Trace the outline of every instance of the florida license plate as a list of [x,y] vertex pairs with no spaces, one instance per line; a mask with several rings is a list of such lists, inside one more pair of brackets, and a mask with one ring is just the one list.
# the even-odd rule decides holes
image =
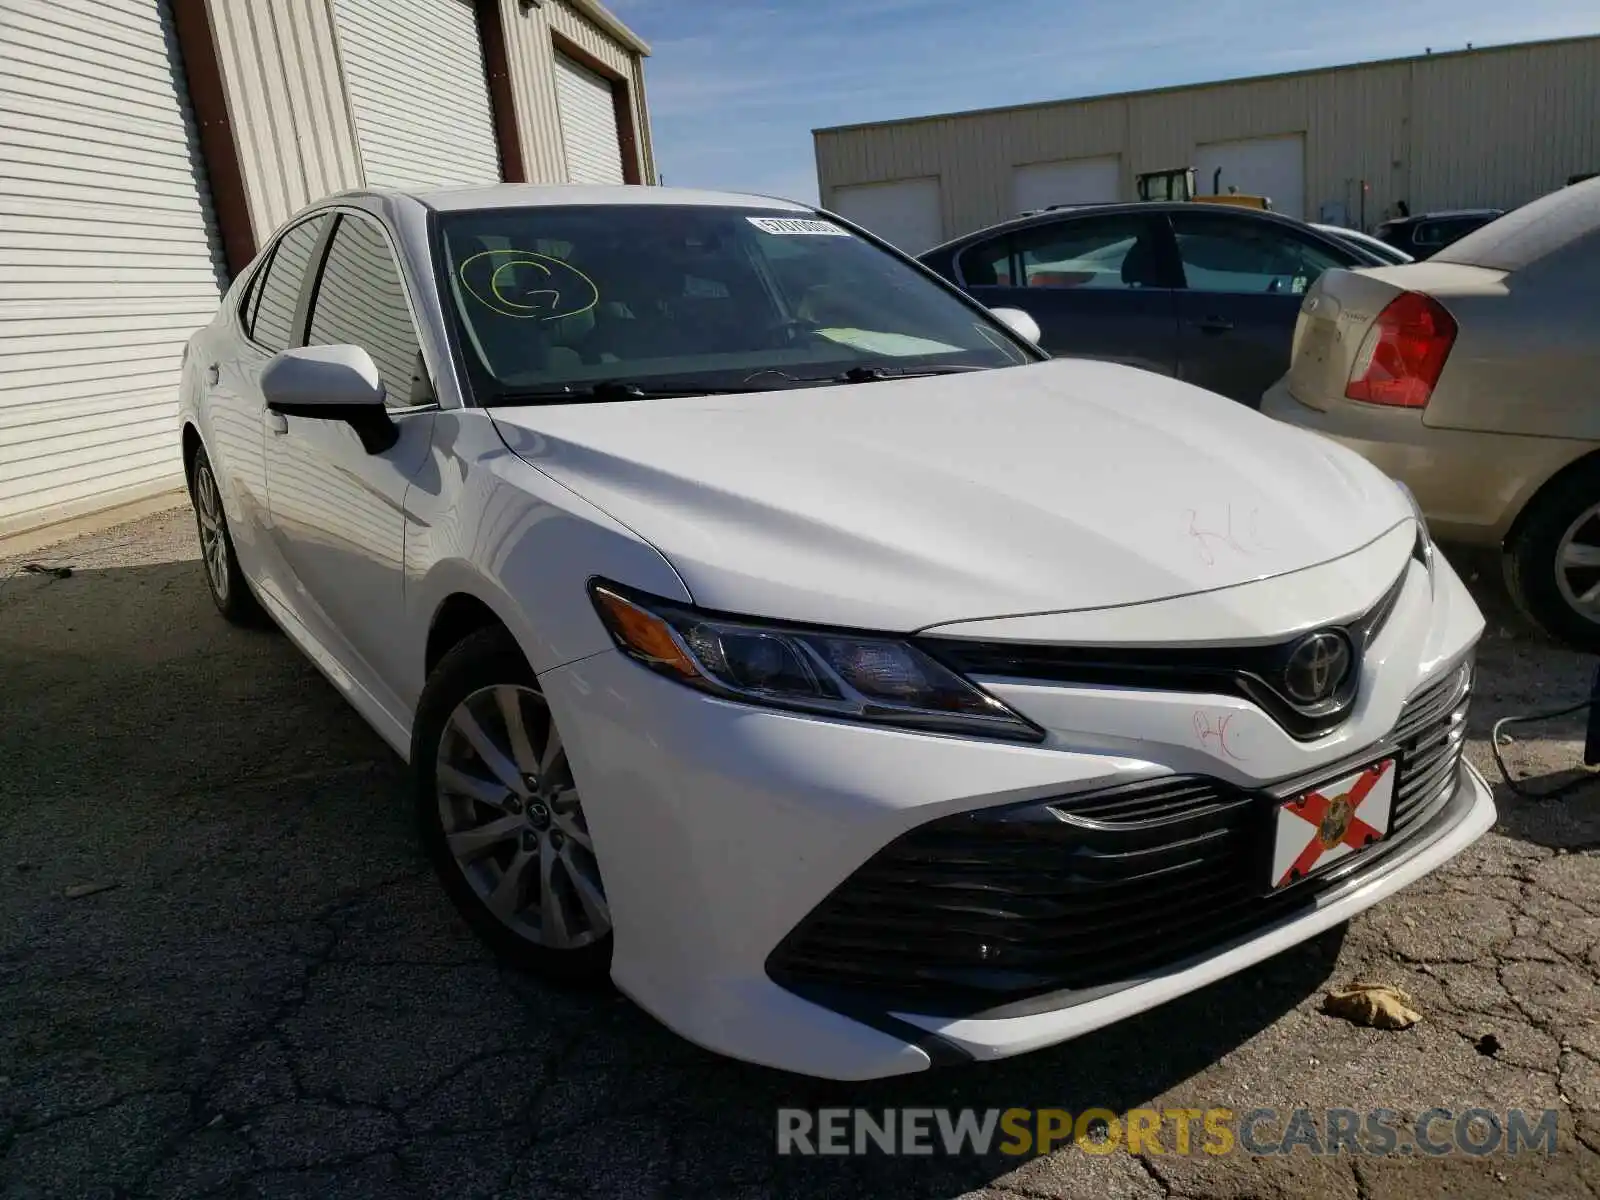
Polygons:
[[1388,834],[1395,785],[1396,759],[1390,756],[1280,803],[1275,813],[1274,844],[1271,867],[1271,886],[1275,889],[1287,887],[1381,841]]

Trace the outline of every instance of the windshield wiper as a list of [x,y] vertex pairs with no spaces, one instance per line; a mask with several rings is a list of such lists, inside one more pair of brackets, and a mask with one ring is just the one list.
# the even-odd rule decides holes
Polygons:
[[659,398],[676,398],[715,395],[740,394],[763,389],[740,387],[701,387],[679,386],[670,387],[644,386],[617,380],[606,380],[583,386],[567,385],[547,388],[505,389],[492,393],[489,399],[490,405],[509,404],[532,404],[601,403]]
[[859,383],[986,370],[990,367],[946,364],[924,367],[854,366],[839,374],[822,377],[801,377],[771,368],[758,371],[746,378],[741,386],[717,387],[641,385],[621,380],[606,380],[584,385],[564,385],[546,388],[504,389],[490,394],[489,405],[605,403],[646,399],[745,394],[773,390],[773,385],[761,386],[755,382],[766,376],[777,376],[778,386]]
[[795,383],[817,384],[838,383],[860,383],[981,371],[991,369],[983,366],[945,364],[947,365],[915,367],[853,366],[840,374],[824,377],[788,377]]

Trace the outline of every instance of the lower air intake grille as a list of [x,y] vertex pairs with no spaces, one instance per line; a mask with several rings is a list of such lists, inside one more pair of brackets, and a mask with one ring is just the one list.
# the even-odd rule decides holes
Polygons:
[[831,1002],[842,994],[876,1006],[935,1014],[971,1014],[1046,993],[1112,988],[1196,957],[1311,906],[1318,894],[1414,838],[1444,810],[1452,796],[1461,757],[1472,670],[1466,663],[1407,702],[1391,743],[1399,759],[1390,835],[1380,847],[1281,893],[1265,893],[1261,830],[1279,796],[1239,789],[1215,779],[1175,775],[1092,793],[950,816],[914,829],[889,844],[829,895],[771,955],[768,973],[784,987]]

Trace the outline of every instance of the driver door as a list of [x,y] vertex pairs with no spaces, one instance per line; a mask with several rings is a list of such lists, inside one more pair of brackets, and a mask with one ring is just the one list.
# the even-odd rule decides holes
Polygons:
[[357,345],[371,354],[387,392],[386,406],[400,436],[389,450],[370,454],[346,422],[267,413],[267,490],[274,536],[287,569],[295,614],[348,671],[391,712],[405,711],[397,698],[409,651],[394,634],[403,626],[403,505],[410,482],[425,465],[437,407],[404,280],[386,228],[368,214],[341,210],[310,292],[303,345]]

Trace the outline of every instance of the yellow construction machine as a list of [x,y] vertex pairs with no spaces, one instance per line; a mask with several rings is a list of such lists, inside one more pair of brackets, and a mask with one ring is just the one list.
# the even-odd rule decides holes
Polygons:
[[[1138,199],[1146,201],[1188,201],[1238,206],[1265,211],[1271,211],[1270,197],[1241,194],[1232,189],[1224,193],[1196,194],[1195,167],[1184,167],[1138,174],[1136,179]],[[1213,179],[1214,190],[1217,181]]]

